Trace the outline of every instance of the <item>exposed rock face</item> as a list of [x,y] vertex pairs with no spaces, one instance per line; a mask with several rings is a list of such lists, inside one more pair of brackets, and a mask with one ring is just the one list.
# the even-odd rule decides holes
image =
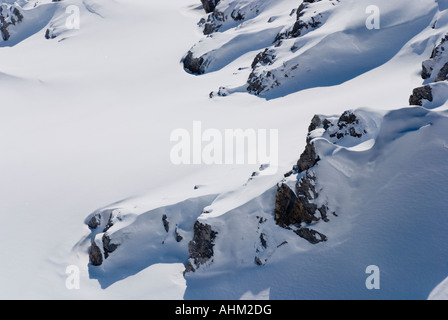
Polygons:
[[[299,64],[293,56],[297,48],[289,39],[300,37],[324,24],[336,4],[340,0],[305,0],[301,2],[299,7],[290,14],[290,8],[286,8],[283,17],[287,22],[283,27],[276,22],[281,16],[275,16],[262,20],[262,13],[265,8],[276,4],[261,0],[246,1],[234,0],[209,1],[203,0],[203,6],[208,14],[201,19],[198,24],[203,30],[203,34],[207,36],[196,44],[187,52],[182,61],[186,71],[196,75],[201,75],[215,68],[220,68],[230,60],[236,59],[243,54],[245,50],[254,51],[249,48],[245,49],[239,40],[241,36],[240,30],[252,24],[250,22],[266,24],[266,32],[258,32],[255,37],[254,48],[263,49],[255,55],[251,66],[245,66],[239,71],[251,68],[245,87],[248,92],[257,95],[261,95],[292,80],[287,78],[295,78],[303,67],[299,68]],[[283,65],[273,63],[278,61],[278,56],[284,55],[285,48],[278,48],[284,45],[291,47],[291,57],[281,58],[292,61]],[[290,18],[294,13],[297,17],[292,25]],[[233,54],[220,54],[224,50]],[[226,33],[228,37],[221,37]],[[216,96],[213,92],[210,97]],[[219,31],[219,35],[214,36]]]
[[409,100],[410,105],[414,105],[421,106],[423,105],[423,100],[426,100],[432,102],[433,100],[432,90],[430,85],[427,85],[414,89],[412,94]]
[[318,244],[318,243],[327,241],[328,239],[326,236],[319,232],[318,231],[307,228],[303,228],[296,230],[295,233],[302,238],[306,240],[312,244]]
[[291,29],[284,32],[278,34],[275,41],[279,41],[283,39],[292,38],[296,38],[302,35],[304,31],[318,28],[322,23],[321,21],[323,17],[322,13],[314,12],[315,14],[309,17],[304,17],[304,11],[308,8],[310,3],[320,2],[322,0],[304,0],[296,11],[296,15],[297,19],[295,23]]
[[297,168],[299,173],[303,172],[310,169],[316,165],[320,159],[316,152],[314,145],[312,142],[308,142],[305,148],[305,149],[297,163]]
[[104,233],[101,240],[103,244],[104,258],[102,252],[95,241],[92,242],[90,249],[89,256],[89,260],[91,264],[95,266],[99,266],[102,265],[103,261],[109,257],[110,253],[114,252],[119,246],[119,244],[113,243],[113,242],[110,237],[107,233]]
[[99,266],[102,265],[103,261],[103,258],[101,250],[94,241],[91,246],[89,254],[89,259],[91,264],[95,266]]
[[205,61],[206,61],[204,57],[194,57],[193,51],[189,51],[182,61],[184,66],[184,69],[194,74],[201,75],[199,74],[204,74],[206,69]]
[[213,256],[214,252],[213,248],[214,246],[214,241],[217,235],[217,232],[213,231],[210,225],[200,223],[199,221],[196,221],[194,228],[194,235],[193,239],[189,244],[189,250],[190,258],[186,267],[185,273],[190,272],[194,272],[199,266],[204,264],[210,260]]
[[167,215],[163,215],[162,220],[163,225],[166,232],[168,233],[169,231],[169,220],[168,222],[167,218],[168,220]]
[[251,65],[251,66],[253,70],[256,66],[260,65],[264,66],[272,64],[276,58],[273,50],[269,50],[267,47],[263,52],[258,53]]
[[203,18],[199,21],[198,25],[203,28],[203,34],[205,35],[209,35],[219,30],[224,24],[228,17],[225,12],[220,11],[217,7],[213,12],[208,15],[207,19]]
[[[118,248],[119,244],[113,242],[110,236],[107,232],[116,222],[121,220],[120,210],[116,209],[111,209],[97,212],[88,220],[87,224],[94,234],[103,233],[101,240],[103,245],[103,253],[95,241],[92,242],[90,250],[89,258],[91,265],[98,266],[102,264],[104,260],[108,258],[110,253],[114,252]],[[104,251],[104,257],[102,256]]]
[[[276,223],[283,228],[291,228],[292,225],[296,228],[295,233],[302,238],[313,244],[321,242],[327,241],[327,236],[305,226],[321,221],[328,222],[329,204],[319,200],[320,193],[324,191],[318,185],[318,177],[315,170],[320,160],[318,152],[315,147],[312,133],[318,129],[324,129],[322,136],[327,138],[335,142],[346,137],[358,138],[362,138],[367,132],[363,123],[359,117],[354,113],[350,111],[346,111],[338,118],[324,118],[318,115],[314,116],[309,127],[309,132],[307,138],[307,145],[296,166],[284,176],[289,178],[292,174],[297,175],[297,181],[293,188],[284,180],[278,185],[274,215]],[[336,212],[332,213],[336,216]]]
[[101,224],[101,216],[100,214],[96,214],[89,220],[88,224],[89,228],[94,229],[98,228]]
[[441,39],[440,43],[434,48],[430,58],[422,63],[422,78],[433,80],[430,82],[436,82],[448,80],[448,54],[445,52],[448,48],[448,44],[447,42],[448,38],[448,34],[445,37]]
[[206,13],[209,13],[214,11],[217,5],[220,1],[221,0],[201,0],[204,9]]
[[118,248],[119,244],[116,244],[112,242],[110,236],[106,233],[105,232],[102,238],[104,253],[105,258],[106,260],[109,256],[109,254],[113,252]]
[[179,233],[179,230],[177,226],[176,227],[175,232],[175,236],[176,240],[178,243],[182,241],[183,240],[183,236]]
[[4,41],[8,41],[10,38],[10,33],[8,29],[11,25],[14,26],[19,23],[23,21],[23,16],[19,9],[16,6],[8,4],[1,4],[0,9],[0,32],[2,37]]
[[[203,28],[204,35],[209,35],[220,30],[226,30],[237,25],[243,21],[255,16],[259,13],[260,7],[262,6],[262,2],[252,1],[254,2],[249,3],[241,1],[236,1],[222,0],[220,1],[216,1],[217,4],[214,9],[206,13],[210,13],[207,18],[203,18],[198,22],[199,26]],[[223,3],[223,5],[219,4]]]
[[261,74],[259,73],[252,72],[249,77],[247,82],[248,86],[247,87],[247,91],[253,94],[258,95],[262,94],[264,92],[269,89],[272,89],[276,87],[280,86],[280,82],[279,82],[271,71],[263,71]]
[[[275,218],[276,221],[279,226],[286,228],[293,225],[299,228],[301,227],[303,223],[308,224],[319,221],[322,218],[327,219],[326,215],[319,217],[320,212],[317,205],[312,202],[317,198],[318,194],[316,191],[315,184],[316,179],[310,173],[299,180],[295,188],[295,193],[287,184],[280,184],[276,195]],[[324,209],[325,214],[327,209]]]
[[430,58],[422,63],[422,71],[421,76],[428,84],[414,89],[412,94],[409,99],[409,104],[411,105],[424,106],[425,102],[433,102],[434,98],[433,88],[436,86],[436,83],[448,80],[448,33],[440,41],[440,42],[433,50]]
[[[314,4],[323,1],[330,1],[328,0],[304,0],[295,11],[296,17],[296,21],[293,26],[289,27],[278,33],[273,41],[273,46],[266,49],[258,54],[252,64],[252,71],[249,76],[247,82],[247,91],[252,94],[257,95],[261,95],[273,89],[282,85],[282,83],[290,81],[290,79],[295,77],[296,72],[300,65],[297,63],[292,63],[288,64],[284,63],[278,67],[270,67],[276,61],[277,51],[282,46],[285,39],[292,39],[300,37],[311,31],[320,27],[326,20],[329,13],[325,10],[315,6]],[[295,51],[299,48],[294,45],[290,48],[291,53]],[[333,6],[340,1],[333,1]]]

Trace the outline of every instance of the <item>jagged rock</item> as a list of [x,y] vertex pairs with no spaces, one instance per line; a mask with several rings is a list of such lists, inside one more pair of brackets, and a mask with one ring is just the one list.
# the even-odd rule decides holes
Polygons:
[[266,249],[267,247],[267,242],[265,238],[265,234],[263,233],[261,233],[260,236],[260,240],[262,246],[264,246],[262,247]]
[[448,80],[448,62],[443,65],[443,66],[439,71],[435,79],[435,82],[438,82]]
[[[313,136],[315,129],[324,129],[323,136],[330,136],[334,134],[337,139],[348,135],[359,138],[367,133],[364,124],[363,120],[354,113],[350,111],[346,111],[338,118],[333,117],[328,119],[317,115],[313,117],[308,130],[307,145],[296,166],[284,176],[288,177],[296,173],[298,179],[293,188],[284,181],[279,184],[277,189],[274,215],[277,225],[290,230],[292,225],[299,229],[294,231],[301,237],[314,244],[327,240],[326,236],[316,231],[303,227],[302,224],[310,225],[319,221],[329,222],[328,214],[330,211],[328,204],[322,204],[323,201],[321,196],[322,190],[317,188],[318,176],[316,176],[316,165],[320,160],[313,143]],[[334,211],[333,216],[337,216]]]
[[104,234],[102,238],[104,253],[105,259],[107,259],[108,258],[110,253],[114,252],[119,246],[119,244],[114,244],[107,233],[104,233]]
[[0,7],[0,32],[2,37],[4,41],[8,41],[10,38],[10,33],[8,29],[11,25],[15,26],[17,24],[23,21],[23,16],[19,9],[14,5],[6,4],[1,4]]
[[178,230],[178,229],[177,225],[175,231],[175,236],[176,240],[178,243],[182,241],[183,239],[183,238],[180,234]]
[[203,26],[203,34],[205,35],[209,35],[218,30],[223,25],[226,20],[226,16],[225,13],[216,9],[208,16],[207,20],[203,19],[199,22],[199,26]]
[[338,127],[341,129],[346,126],[350,124],[358,124],[359,122],[359,121],[357,117],[353,112],[349,111],[345,111],[341,116],[338,121]]
[[297,163],[298,172],[300,173],[305,171],[313,167],[319,162],[320,158],[317,154],[313,143],[311,142],[306,144],[305,150],[300,157]]
[[296,21],[291,29],[284,32],[278,34],[275,40],[277,43],[283,39],[296,38],[302,35],[304,30],[313,29],[318,28],[322,24],[321,20],[323,15],[314,11],[314,15],[304,20],[303,17],[305,12],[304,11],[308,8],[310,3],[320,2],[322,0],[304,0],[296,11]]
[[[209,35],[213,33],[222,29],[227,30],[227,29],[235,27],[235,24],[238,24],[247,19],[256,16],[260,12],[259,8],[263,5],[262,1],[242,2],[244,1],[236,1],[226,5],[221,6],[219,5],[214,7],[214,9],[210,11],[207,18],[203,18],[199,21],[198,25],[203,28],[204,35]],[[216,1],[218,5],[221,2]]]
[[53,28],[49,28],[46,30],[45,37],[47,40],[54,39],[57,37],[54,32],[54,29]]
[[258,74],[254,71],[259,67],[270,65],[275,61],[276,57],[272,49],[266,48],[265,50],[257,54],[253,61],[251,65],[252,71],[248,79],[248,84],[247,91],[256,95],[260,95],[264,91],[269,88],[273,88],[276,86],[280,85],[278,81],[275,78],[273,74],[269,71],[264,74]]
[[96,214],[89,220],[88,224],[89,228],[94,229],[96,229],[100,224],[101,226],[101,216],[100,214]]
[[162,218],[163,225],[166,232],[168,233],[169,231],[169,221],[167,220],[167,216],[164,214]]
[[412,94],[409,100],[410,105],[415,105],[422,106],[423,104],[423,100],[426,100],[432,102],[433,100],[432,90],[430,85],[427,85],[414,89]]
[[91,264],[95,266],[100,266],[103,262],[103,258],[101,250],[95,242],[96,241],[93,241],[89,252],[89,259]]
[[273,63],[276,57],[275,56],[273,52],[273,50],[269,50],[269,48],[266,48],[265,50],[257,54],[254,60],[251,65],[252,69],[256,68],[259,65],[264,65],[262,66],[268,65]]
[[280,86],[280,82],[277,80],[272,72],[263,70],[262,74],[258,74],[254,72],[251,73],[247,82],[248,86],[247,87],[247,91],[253,94],[258,95],[262,94],[264,92],[269,89],[272,89],[276,87]]
[[[345,111],[338,120],[337,125],[337,131],[330,133],[330,137],[334,138],[341,139],[346,136],[351,136],[356,138],[360,138],[368,132],[359,126],[359,120],[353,112],[349,111]],[[326,130],[333,126],[330,121],[329,123],[328,121]]]
[[112,211],[109,217],[108,222],[103,230],[103,232],[107,232],[114,224],[114,214]]
[[201,0],[204,9],[206,13],[210,13],[214,11],[217,5],[220,1],[221,0]]
[[262,266],[263,264],[263,263],[259,257],[257,255],[254,260],[257,265]]
[[217,235],[217,232],[213,231],[211,225],[203,224],[196,220],[194,227],[194,235],[188,246],[190,259],[189,260],[184,273],[190,272],[194,272],[199,266],[204,264],[212,258],[214,253],[214,241]]
[[205,64],[204,66],[205,59],[202,57],[194,57],[193,52],[189,51],[182,61],[184,66],[184,69],[194,74],[200,75],[205,73]]
[[312,244],[317,244],[321,242],[324,242],[328,240],[327,236],[315,230],[307,228],[302,228],[295,231],[294,231],[297,235],[306,240]]
[[[360,118],[356,114],[351,111],[345,111],[339,118],[337,121],[323,118],[317,115],[314,116],[309,127],[309,133],[315,130],[319,128],[323,128],[330,138],[337,138],[333,141],[349,136],[357,138],[361,138],[368,133],[365,127],[365,124],[361,122]],[[309,134],[307,140],[308,143],[310,143],[311,135]]]
[[310,126],[308,128],[308,132],[311,132],[315,130],[322,125],[322,121],[320,117],[317,115],[315,115],[312,120]]
[[430,58],[422,63],[422,78],[427,79],[434,78],[433,81],[434,82],[444,81],[448,79],[448,56],[447,52],[448,46],[447,39],[448,41],[448,35],[445,35],[437,46],[433,50]]
[[293,225],[300,228],[302,223],[310,224],[320,220],[315,214],[318,212],[317,207],[313,202],[317,194],[315,187],[313,182],[315,178],[309,175],[305,175],[296,185],[296,194],[287,184],[281,184],[277,190],[276,199],[276,203],[274,213],[276,223],[283,228]]

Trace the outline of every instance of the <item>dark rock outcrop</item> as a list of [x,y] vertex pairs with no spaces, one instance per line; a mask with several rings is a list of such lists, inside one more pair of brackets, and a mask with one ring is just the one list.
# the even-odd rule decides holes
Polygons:
[[8,29],[11,25],[14,26],[19,23],[23,21],[24,17],[19,9],[13,5],[7,4],[0,4],[0,32],[3,40],[7,42],[10,38],[10,33]]
[[184,69],[188,71],[193,74],[200,75],[205,73],[206,66],[204,64],[205,60],[204,57],[194,57],[193,51],[189,51],[182,61],[184,66]]
[[273,50],[269,50],[269,48],[266,48],[265,50],[257,54],[254,60],[251,65],[252,69],[260,65],[263,66],[269,65],[273,63],[276,58],[274,53]]
[[101,224],[101,215],[99,214],[95,214],[89,221],[87,224],[88,224],[89,228],[94,229],[98,228]]
[[305,20],[303,18],[305,11],[309,6],[310,3],[320,2],[322,0],[304,0],[300,5],[296,11],[296,21],[291,29],[284,32],[278,34],[275,40],[277,43],[283,39],[296,38],[302,35],[303,31],[306,30],[316,29],[322,25],[321,19],[323,14],[315,12],[314,11],[315,15]]
[[162,218],[162,221],[164,228],[167,233],[169,232],[169,220],[168,222],[167,218],[168,220],[167,215],[164,214]]
[[319,221],[321,219],[316,215],[320,213],[317,207],[313,202],[317,194],[315,187],[315,178],[309,175],[305,175],[300,181],[298,181],[295,187],[295,192],[286,184],[280,184],[277,191],[276,198],[276,202],[274,214],[276,223],[280,226],[286,228],[293,225],[299,228],[302,226],[302,223],[309,224]]
[[[360,117],[351,111],[346,111],[338,118],[332,118],[328,119],[317,115],[313,117],[308,129],[307,144],[296,166],[284,176],[289,177],[294,174],[297,175],[297,181],[293,187],[284,180],[278,186],[274,214],[275,222],[281,227],[289,229],[293,226],[296,228],[295,233],[312,244],[316,244],[328,240],[326,236],[306,226],[316,223],[320,221],[329,222],[328,215],[330,211],[328,203],[320,198],[320,193],[323,192],[322,188],[318,188],[318,177],[316,174],[316,166],[321,160],[314,144],[313,133],[316,129],[323,129],[322,136],[326,136],[332,141],[337,141],[347,136],[358,138],[363,137],[367,132]],[[334,211],[333,216],[337,216]]]
[[279,82],[271,71],[266,71],[264,70],[261,74],[254,71],[250,74],[247,82],[248,86],[246,88],[248,92],[256,95],[260,95],[265,91],[280,86],[280,82]]
[[327,241],[328,239],[325,235],[315,230],[307,228],[302,228],[297,230],[296,229],[295,233],[302,238],[306,240],[312,244],[318,244],[318,243]]
[[109,256],[109,254],[113,252],[118,248],[119,244],[116,244],[112,242],[110,236],[106,233],[104,233],[102,238],[104,254],[106,260]]
[[305,148],[305,150],[300,157],[297,163],[297,168],[299,173],[303,172],[310,169],[316,165],[319,162],[320,158],[317,154],[313,143],[312,142],[308,142]]
[[179,232],[178,228],[176,225],[175,234],[175,238],[178,243],[182,241],[183,239],[183,238]]
[[220,1],[221,0],[201,0],[203,7],[206,13],[210,13],[214,11],[217,5]]
[[194,272],[199,266],[204,264],[210,260],[213,256],[214,252],[214,241],[217,235],[217,232],[213,231],[211,226],[207,224],[203,224],[196,220],[194,227],[194,235],[188,246],[190,259],[189,260],[184,273],[190,272]]
[[414,105],[421,106],[423,105],[423,100],[426,100],[431,102],[433,101],[433,97],[432,90],[430,85],[427,85],[414,89],[412,94],[409,100],[410,105]]
[[94,240],[90,248],[89,255],[89,259],[91,264],[95,266],[100,266],[103,262],[103,258],[101,250],[95,242]]
[[433,103],[434,97],[433,87],[435,87],[437,82],[448,81],[448,34],[441,39],[439,44],[435,46],[429,59],[424,61],[422,64],[422,71],[421,76],[428,83],[423,86],[414,89],[409,99],[409,105],[424,106],[425,100]]
[[422,63],[422,72],[421,74],[423,79],[430,79],[434,82],[438,82],[448,80],[448,56],[447,52],[448,48],[448,35],[444,36],[440,42],[433,50],[430,58]]

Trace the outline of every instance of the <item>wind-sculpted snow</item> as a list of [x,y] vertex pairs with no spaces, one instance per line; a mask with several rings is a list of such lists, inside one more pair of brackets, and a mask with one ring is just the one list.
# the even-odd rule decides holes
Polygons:
[[103,1],[86,1],[78,0],[56,1],[49,0],[41,1],[23,1],[2,1],[0,8],[0,47],[11,47],[36,34],[41,34],[41,36],[47,39],[54,39],[61,41],[65,39],[64,36],[68,36],[79,29],[80,19],[81,15],[86,16],[92,14],[102,17],[100,12],[103,6]]
[[[123,214],[120,209],[107,209],[89,217],[85,222],[101,231],[93,231],[91,238],[97,247],[104,251],[104,231],[117,246],[100,267],[90,266],[91,277],[98,279],[104,287],[159,262],[184,263],[187,286],[185,298],[198,298],[237,299],[247,292],[270,288],[270,298],[400,298],[425,298],[435,281],[445,274],[444,260],[435,257],[448,257],[448,250],[436,244],[445,239],[448,216],[443,211],[427,213],[427,199],[441,207],[447,205],[441,194],[446,193],[447,163],[441,160],[446,157],[448,114],[414,107],[385,113],[361,110],[348,111],[338,116],[315,115],[310,125],[307,143],[314,146],[319,161],[301,173],[295,166],[277,186],[269,185],[271,179],[257,174],[237,190],[214,196],[191,199],[173,206],[161,207],[139,215]],[[373,293],[363,287],[364,269],[371,264],[379,265],[383,273],[392,276],[385,280],[381,291]],[[185,239],[178,243],[173,228],[174,224]],[[440,172],[435,178],[433,171],[436,164]],[[240,281],[229,281],[236,276]],[[429,268],[433,272],[421,272]],[[166,220],[170,226],[167,233]],[[415,273],[422,274],[417,279]]]
[[129,277],[154,264],[161,263],[186,263],[189,257],[188,244],[193,238],[194,225],[203,208],[209,204],[217,196],[211,195],[201,196],[201,197],[184,200],[176,204],[159,207],[139,214],[134,213],[132,209],[126,208],[126,203],[114,207],[101,209],[89,216],[86,222],[91,230],[91,234],[83,242],[89,240],[91,244],[89,249],[90,257],[90,277],[98,280],[104,289],[118,281]]
[[[407,108],[382,115],[363,110],[354,111],[367,126],[360,125],[361,132],[366,131],[366,137],[357,141],[365,147],[357,148],[350,134],[339,139],[341,146],[319,127],[312,133],[320,160],[314,168],[306,173],[291,175],[282,182],[299,199],[305,195],[304,189],[293,187],[306,176],[311,176],[313,185],[309,204],[314,203],[315,216],[309,220],[305,218],[284,229],[277,226],[273,217],[276,187],[223,215],[207,217],[206,213],[200,218],[219,232],[215,242],[213,262],[197,276],[188,273],[186,298],[238,298],[245,292],[270,288],[270,299],[293,298],[301,299],[318,298],[366,298],[426,298],[435,282],[446,274],[444,261],[448,256],[447,249],[437,243],[447,237],[445,233],[448,215],[442,210],[428,212],[428,201],[445,206],[446,202],[441,195],[447,191],[446,180],[447,162],[440,168],[440,162],[447,154],[444,138],[448,122],[447,113],[435,113],[421,108]],[[371,264],[377,265],[385,276],[380,290],[373,293],[364,287],[364,270]],[[433,176],[434,165],[442,176]],[[326,215],[319,209],[322,204],[326,207]],[[219,207],[219,198],[214,206]]]
[[[0,297],[8,299],[330,299],[421,299],[446,297],[448,242],[447,224],[448,136],[446,57],[448,1],[286,0],[193,0],[171,1],[121,0],[2,0],[0,47],[2,99],[0,123],[0,180],[1,210],[0,245]],[[275,171],[267,162],[239,164],[226,159],[242,155],[241,148],[230,149],[226,132],[244,131],[255,138],[272,131],[269,147],[249,139],[243,154],[249,158],[257,145],[258,158],[275,157]],[[369,270],[375,270],[380,279],[372,290]],[[186,161],[172,161],[177,149]],[[185,145],[172,141],[180,131]]]
[[[409,10],[397,2],[380,1],[375,4],[381,9],[381,21],[378,29],[367,28],[369,1],[339,0],[305,1],[296,8],[293,2],[284,0],[276,3],[261,1],[251,1],[252,7],[265,3],[253,13],[243,1],[225,1],[219,4],[215,11],[199,22],[208,36],[192,47],[183,60],[185,69],[195,74],[202,74],[219,70],[244,55],[238,70],[248,70],[247,83],[236,86],[223,83],[222,88],[215,94],[246,91],[270,99],[313,87],[338,85],[356,77],[385,63],[398,53],[407,42],[429,25],[438,6],[434,1],[428,0],[417,2],[418,10]],[[240,5],[244,12],[239,19],[232,19],[232,13],[239,12]],[[276,15],[268,17],[262,11],[269,10]],[[260,54],[269,54],[270,59],[259,59]],[[250,37],[241,37],[242,33]],[[246,62],[252,56],[251,63]],[[219,8],[228,9],[221,12]],[[244,10],[249,10],[249,15]]]

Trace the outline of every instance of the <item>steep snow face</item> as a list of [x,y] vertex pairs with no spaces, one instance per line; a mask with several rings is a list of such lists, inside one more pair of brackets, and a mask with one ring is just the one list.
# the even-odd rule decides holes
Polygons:
[[242,57],[237,73],[244,71],[247,76],[247,83],[234,86],[225,84],[217,93],[223,96],[233,92],[245,91],[268,98],[274,98],[312,87],[337,85],[382,65],[396,55],[404,45],[430,24],[437,10],[437,3],[431,0],[421,1],[410,9],[399,2],[377,1],[372,8],[370,1],[339,0],[305,1],[297,8],[295,2],[287,1],[248,1],[229,1],[221,1],[213,13],[202,19],[199,25],[204,28],[205,37],[188,52],[183,61],[186,70],[196,74],[218,71],[231,62]]
[[[296,168],[276,187],[268,187],[273,179],[256,174],[238,189],[217,196],[198,197],[167,207],[163,207],[141,214],[132,214],[139,211],[131,208],[127,214],[121,209],[106,209],[101,211],[101,219],[94,219],[98,214],[91,215],[85,222],[98,222],[92,240],[104,252],[110,243],[117,245],[100,268],[91,266],[90,274],[106,288],[119,280],[158,262],[184,263],[189,251],[190,259],[185,276],[187,281],[185,299],[238,299],[250,293],[269,292],[270,299],[360,299],[424,299],[444,275],[448,250],[437,244],[448,240],[445,230],[448,220],[446,213],[433,208],[444,208],[448,204],[443,196],[448,190],[446,184],[448,165],[445,160],[447,155],[448,112],[432,112],[422,108],[408,108],[385,113],[362,110],[348,111],[340,116],[315,116],[309,129],[308,143],[313,145],[318,161],[306,171],[298,172]],[[314,210],[307,212],[312,218],[281,225],[276,214],[281,185],[289,187],[298,199],[308,197],[306,204]],[[366,269],[371,264],[381,269],[381,290],[371,291],[365,287]],[[312,187],[304,188],[304,177]],[[104,234],[110,234],[106,242]]]
[[[384,116],[363,110],[354,111],[370,125],[359,125],[359,130],[368,132],[373,142],[366,144],[360,139],[356,144],[350,135],[337,141],[327,138],[330,131],[317,128],[310,133],[320,160],[307,174],[312,174],[316,193],[311,197],[313,203],[328,206],[328,216],[281,229],[274,221],[275,188],[235,208],[229,206],[228,195],[219,197],[199,219],[217,232],[213,258],[194,273],[187,274],[186,298],[240,298],[246,292],[259,292],[268,289],[272,299],[295,298],[299,299],[322,298],[398,299],[403,298],[425,299],[436,283],[444,277],[448,250],[438,243],[447,240],[446,229],[448,215],[440,209],[448,205],[443,195],[447,190],[446,140],[448,117],[446,112],[436,113],[421,108],[409,108],[388,113]],[[381,290],[370,291],[365,287],[366,268],[371,265],[378,266],[381,271]],[[304,177],[304,173],[292,175],[283,182],[291,186]],[[311,241],[302,236],[304,231],[314,230],[313,235],[320,241]],[[224,214],[214,214],[214,207],[222,208],[221,202],[228,203]],[[247,193],[247,189],[256,188],[256,180],[241,189],[238,193]]]

